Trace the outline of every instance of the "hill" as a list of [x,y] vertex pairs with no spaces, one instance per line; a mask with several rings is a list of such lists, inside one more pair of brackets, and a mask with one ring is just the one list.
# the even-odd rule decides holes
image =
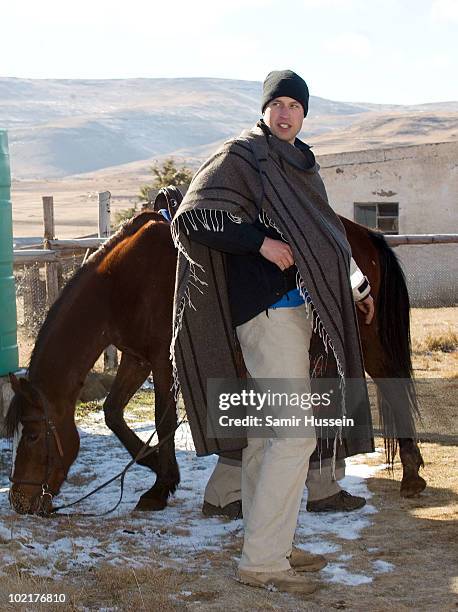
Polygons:
[[[0,78],[0,127],[8,129],[14,179],[52,179],[97,172],[123,174],[147,170],[153,160],[173,155],[195,166],[222,142],[256,121],[259,116],[260,82],[204,78],[184,79],[64,80]],[[312,96],[303,137],[320,153],[403,144],[453,140],[458,138],[458,101],[410,106],[339,102]]]

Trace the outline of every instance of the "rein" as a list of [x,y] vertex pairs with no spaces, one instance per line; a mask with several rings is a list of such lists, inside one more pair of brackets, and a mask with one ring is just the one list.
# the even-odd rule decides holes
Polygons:
[[[120,497],[114,506],[110,509],[101,513],[73,513],[59,514],[56,516],[75,517],[81,516],[86,517],[101,517],[109,514],[115,511],[122,501],[124,490],[124,482],[126,474],[132,465],[149,454],[160,448],[176,431],[186,419],[182,418],[178,423],[174,430],[170,432],[157,444],[153,447],[149,447],[149,443],[157,432],[157,426],[135,457],[128,462],[121,472],[120,472],[82,497],[72,502],[56,507],[51,510],[50,514],[54,514],[62,510],[73,506],[83,501],[104,488],[116,480],[120,477]],[[160,425],[167,412],[167,409],[158,425]]]
[[[157,444],[153,447],[148,447],[171,406],[167,408],[158,424],[148,439],[143,445],[135,457],[128,462],[122,471],[77,500],[54,508],[49,512],[44,511],[44,501],[47,497],[51,503],[54,496],[50,489],[48,482],[50,474],[51,463],[50,443],[51,435],[54,439],[62,462],[64,456],[62,444],[56,427],[49,415],[49,403],[43,392],[37,389],[41,399],[44,413],[42,417],[23,417],[20,423],[31,422],[45,422],[46,428],[45,446],[46,450],[46,468],[45,479],[41,482],[15,479],[13,475],[14,465],[12,465],[9,480],[14,484],[22,484],[34,486],[41,486],[41,494],[38,503],[37,514],[55,514],[61,510],[71,507],[90,497],[119,478],[121,487],[119,501],[110,509],[101,513],[80,513],[60,514],[56,516],[76,517],[74,516],[100,517],[112,513],[120,504],[123,498],[125,477],[127,472],[134,463],[160,448],[164,442],[168,441],[186,419],[182,418],[174,429],[170,432]],[[9,497],[10,505],[12,505],[10,488]]]

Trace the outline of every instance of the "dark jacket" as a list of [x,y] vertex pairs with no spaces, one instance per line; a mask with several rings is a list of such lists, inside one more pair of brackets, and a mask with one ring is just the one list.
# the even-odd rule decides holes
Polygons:
[[[282,272],[279,267],[262,256],[259,251],[266,236],[281,241],[281,235],[272,227],[267,228],[258,218],[254,224],[243,223],[237,224],[226,218],[223,231],[206,230],[202,228],[196,229],[188,227],[190,239],[212,248],[226,253],[228,293],[233,323],[234,327],[245,323],[276,302],[285,294],[296,287],[296,265]],[[315,158],[309,147],[297,139],[295,144],[304,154],[311,169],[315,163]]]
[[201,229],[189,228],[190,239],[212,248],[227,253],[227,278],[230,308],[234,327],[246,322],[276,302],[287,292],[296,287],[296,265],[282,272],[277,265],[265,258],[258,252],[266,236],[280,241],[281,237],[275,229],[266,227],[258,220],[253,224],[244,223],[238,224],[226,219],[223,232]]

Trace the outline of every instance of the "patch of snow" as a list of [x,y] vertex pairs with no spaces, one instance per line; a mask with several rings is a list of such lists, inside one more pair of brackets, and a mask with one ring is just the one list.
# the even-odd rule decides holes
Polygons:
[[[305,491],[300,513],[297,532],[301,539],[308,539],[316,533],[327,534],[332,534],[347,540],[354,540],[359,538],[362,530],[370,526],[370,515],[377,512],[376,508],[369,504],[358,510],[348,513],[343,512],[333,513],[308,513],[305,508],[307,495]],[[360,455],[358,459],[352,458],[346,460],[346,477],[339,482],[342,489],[346,490],[352,494],[368,498],[372,496],[366,484],[366,479],[371,476],[379,470],[379,466],[369,466],[359,462]]]
[[[181,484],[165,511],[152,513],[132,512],[141,494],[154,484],[155,477],[148,469],[133,464],[126,477],[123,500],[115,512],[104,517],[82,517],[78,513],[102,513],[114,506],[119,498],[119,480],[74,507],[63,511],[71,516],[54,516],[48,519],[15,515],[8,505],[8,474],[0,474],[0,513],[0,541],[4,542],[0,556],[0,567],[19,562],[31,574],[53,578],[96,565],[99,561],[116,565],[139,567],[151,562],[151,551],[160,551],[168,563],[179,563],[187,566],[191,557],[201,551],[220,551],[222,547],[238,538],[242,541],[243,525],[241,520],[233,521],[204,517],[201,513],[204,489],[217,460],[216,456],[196,457],[188,423],[183,423],[175,433],[177,456],[181,474]],[[124,468],[130,457],[117,439],[107,428],[102,410],[97,410],[81,419],[78,427],[81,439],[79,455],[55,503],[61,505],[73,501],[97,487]],[[338,553],[342,548],[341,544],[329,540],[329,535],[344,541],[360,538],[362,530],[371,525],[371,515],[378,510],[370,505],[351,513],[321,514],[307,513],[305,492],[298,521],[297,544],[310,552],[325,554]],[[370,497],[365,480],[377,470],[360,462],[364,457],[347,461],[347,475],[343,483],[344,488],[355,494]],[[338,563],[331,563],[323,570],[328,581],[351,585],[363,584],[373,579],[367,576],[348,572],[344,565],[352,556],[341,554]],[[155,423],[135,422],[130,424],[142,440],[148,440]],[[207,566],[203,558],[199,563],[201,570]],[[381,571],[374,561],[374,571]]]
[[143,390],[154,390],[154,384],[153,380],[151,376],[149,376],[143,383],[140,388]]
[[325,576],[327,581],[333,583],[338,583],[353,586],[357,586],[363,584],[367,584],[373,581],[372,577],[361,574],[355,574],[350,572],[339,563],[329,563],[322,571]]
[[385,573],[393,571],[395,569],[395,565],[391,563],[387,562],[383,560],[376,560],[372,562],[374,571],[377,573]]
[[301,542],[299,547],[310,552],[314,554],[323,554],[321,555],[332,554],[337,552],[342,548],[339,545],[325,541],[321,539],[315,540],[309,537],[305,542]]

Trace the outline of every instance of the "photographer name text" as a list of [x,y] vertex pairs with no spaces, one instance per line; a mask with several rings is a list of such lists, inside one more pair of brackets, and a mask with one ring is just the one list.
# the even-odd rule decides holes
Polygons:
[[221,427],[256,427],[260,428],[265,427],[305,427],[309,426],[318,427],[354,427],[354,419],[343,416],[342,418],[318,418],[311,415],[298,416],[280,418],[272,415],[260,416],[248,415],[244,417],[231,417],[228,415],[222,415],[218,417],[218,422]]

